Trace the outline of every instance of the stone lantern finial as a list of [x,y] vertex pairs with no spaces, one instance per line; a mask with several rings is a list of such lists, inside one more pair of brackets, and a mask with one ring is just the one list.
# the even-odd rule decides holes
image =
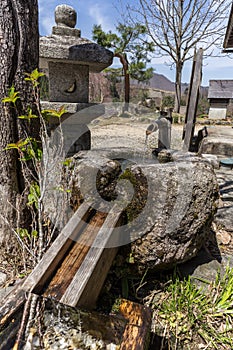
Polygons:
[[77,13],[74,8],[65,4],[60,4],[62,5],[58,5],[55,9],[55,21],[57,25],[57,26],[53,27],[53,29],[52,34],[57,35],[66,35],[80,37],[81,33],[79,29],[74,28],[76,24],[77,20]]
[[77,18],[77,13],[73,7],[63,4],[62,5],[58,5],[55,9],[55,21],[57,25],[58,26],[62,26],[72,28],[74,28],[76,24]]

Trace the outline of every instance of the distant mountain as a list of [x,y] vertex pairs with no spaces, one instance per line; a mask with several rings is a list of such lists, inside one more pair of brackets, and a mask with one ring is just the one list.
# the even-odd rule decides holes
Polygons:
[[152,78],[151,78],[149,82],[149,86],[152,88],[161,90],[166,91],[175,91],[175,84],[168,79],[168,78],[161,74],[155,73],[154,74]]
[[174,92],[175,90],[175,84],[168,79],[168,78],[161,74],[154,73],[152,78],[150,79],[148,83],[137,83],[139,82],[135,80],[131,80],[131,84],[134,85],[138,85],[142,87],[148,88],[149,87],[155,89]]
[[[90,85],[89,89],[90,95],[90,101],[104,101],[104,102],[112,100],[111,89],[111,85],[110,80],[106,78],[106,73],[90,73]],[[152,78],[150,79],[148,83],[144,83],[131,79],[130,82],[132,87],[138,87],[147,89],[149,88],[163,91],[168,92],[175,92],[175,83],[171,81],[166,77],[162,74],[154,73]],[[183,93],[187,93],[187,89],[189,88],[189,84],[183,82],[181,88]],[[208,92],[208,87],[201,87],[201,92],[202,96],[207,96]],[[117,88],[120,95],[122,92],[123,86],[123,77],[121,83],[117,83]]]
[[[144,83],[140,83],[140,87],[149,87],[154,89],[163,90],[161,91],[175,92],[175,83],[169,80],[168,78],[161,74],[155,73],[154,73],[152,78],[149,80],[148,84]],[[189,84],[187,83],[182,83],[181,86],[182,95],[189,87]],[[208,87],[201,87],[201,93],[207,96],[208,91]],[[131,80],[131,84],[134,85],[135,85],[139,83],[135,80]]]

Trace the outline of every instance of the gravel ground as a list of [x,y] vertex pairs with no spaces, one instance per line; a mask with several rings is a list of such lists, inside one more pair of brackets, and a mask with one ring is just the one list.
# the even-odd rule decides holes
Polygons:
[[[119,119],[116,123],[116,121],[109,120],[109,123],[105,122],[104,124],[100,123],[96,125],[90,125],[91,132],[92,136],[92,149],[105,148],[110,148],[125,147],[134,149],[136,148],[143,149],[145,148],[146,134],[146,130],[149,124],[150,123],[130,122],[126,122],[122,117],[122,123]],[[182,137],[183,125],[175,124],[172,126],[171,147],[173,149],[182,149]],[[148,140],[148,144],[150,148],[154,148],[158,146],[158,131],[149,136]]]

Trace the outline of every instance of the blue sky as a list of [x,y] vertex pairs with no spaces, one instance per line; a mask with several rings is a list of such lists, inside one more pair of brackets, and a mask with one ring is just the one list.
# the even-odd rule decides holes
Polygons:
[[[121,21],[121,17],[119,11],[119,0],[65,0],[61,1],[55,0],[38,0],[39,6],[39,15],[40,35],[47,35],[51,34],[52,25],[55,25],[54,16],[54,10],[56,6],[63,3],[74,7],[78,14],[78,18],[76,27],[81,29],[81,36],[90,39],[92,38],[92,28],[94,24],[101,24],[103,29],[107,31],[112,29],[113,31],[118,21]],[[210,79],[233,79],[233,55],[224,57],[221,53],[221,57],[211,58],[204,60],[202,85],[208,86]],[[154,58],[151,65],[155,70],[156,73],[162,74],[174,82],[175,71],[170,69],[170,68],[166,63],[164,58]],[[183,73],[183,82],[189,82],[190,77],[191,63],[187,63],[184,68]],[[132,4],[134,4],[135,0],[127,0]]]

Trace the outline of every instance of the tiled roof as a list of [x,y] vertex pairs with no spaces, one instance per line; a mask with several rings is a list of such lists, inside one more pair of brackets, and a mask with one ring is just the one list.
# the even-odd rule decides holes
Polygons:
[[210,99],[232,99],[233,97],[233,80],[210,80],[209,84],[208,97]]

